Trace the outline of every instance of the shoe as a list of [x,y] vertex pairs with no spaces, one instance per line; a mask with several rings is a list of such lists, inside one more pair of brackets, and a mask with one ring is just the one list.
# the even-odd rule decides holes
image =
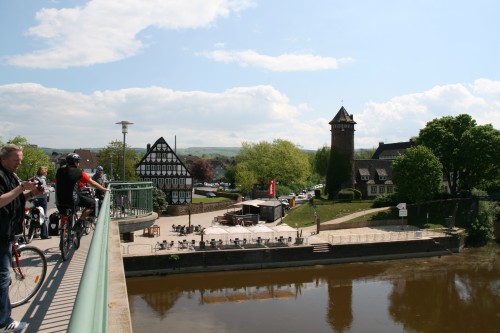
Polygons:
[[40,238],[40,235],[39,234],[35,234],[34,236],[35,240],[36,238]]
[[3,328],[0,329],[0,332],[18,332],[24,329],[27,325],[28,324],[24,322],[12,321],[11,323]]
[[49,236],[41,236],[41,239],[45,239],[43,240],[47,239],[51,239],[53,237]]

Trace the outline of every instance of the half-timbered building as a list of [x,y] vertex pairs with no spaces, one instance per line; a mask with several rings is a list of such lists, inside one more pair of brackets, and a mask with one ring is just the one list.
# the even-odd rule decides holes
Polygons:
[[136,166],[136,172],[142,181],[151,181],[156,186],[164,191],[167,197],[168,203],[172,205],[178,205],[191,203],[192,199],[193,179],[191,174],[184,164],[178,157],[175,152],[161,136],[152,146],[148,145],[146,154]]

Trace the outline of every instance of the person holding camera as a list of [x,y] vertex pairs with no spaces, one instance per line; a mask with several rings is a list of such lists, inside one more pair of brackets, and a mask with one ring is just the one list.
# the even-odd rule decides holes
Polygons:
[[43,189],[39,190],[34,179],[26,181],[21,181],[15,173],[21,164],[23,157],[22,147],[12,144],[6,144],[0,150],[0,332],[17,332],[23,330],[28,323],[15,321],[11,317],[11,305],[9,297],[10,274],[12,255],[12,243],[15,239],[15,235],[20,233],[22,229],[22,222],[24,218],[26,200],[31,199],[35,196],[43,193]]
[[[44,214],[44,220],[41,224],[41,232],[40,239],[48,239],[52,238],[48,235],[47,210],[48,195],[50,194],[46,191],[47,187],[46,181],[46,177],[48,170],[48,166],[40,166],[37,171],[37,173],[35,176],[35,180],[38,181],[38,186],[44,189],[44,193],[38,195],[33,198],[34,204],[37,207],[42,207]],[[29,232],[34,232],[34,230],[32,231]]]

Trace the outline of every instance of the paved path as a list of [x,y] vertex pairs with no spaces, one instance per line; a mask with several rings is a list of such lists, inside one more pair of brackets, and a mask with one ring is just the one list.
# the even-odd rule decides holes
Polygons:
[[92,234],[81,237],[81,244],[79,249],[75,252],[71,251],[70,258],[66,261],[62,261],[59,248],[59,237],[54,236],[49,240],[34,239],[30,245],[40,248],[45,254],[47,259],[48,269],[46,277],[41,289],[28,303],[12,309],[12,316],[15,320],[27,322],[29,326],[23,331],[27,333],[44,332],[66,332],[68,327],[71,314],[91,241]]
[[[190,243],[193,239],[197,245],[201,239],[201,235],[195,233],[181,236],[173,230],[172,225],[189,225],[200,226],[205,228],[213,225],[214,217],[223,215],[227,212],[231,212],[233,208],[197,214],[178,216],[167,216],[159,217],[154,223],[160,227],[160,237],[153,237],[143,236],[142,230],[134,232],[134,242],[126,243],[121,243],[123,255],[150,255],[163,254],[172,252],[185,251],[177,248],[178,241],[186,240]],[[332,234],[352,233],[363,234],[375,232],[373,228],[363,228],[323,231],[317,235],[310,235],[317,230],[315,225],[302,228],[303,234],[307,244],[328,242],[328,236]],[[322,224],[342,223],[353,218],[387,209],[388,208],[378,208],[352,214],[332,220],[323,222]],[[158,242],[162,242],[164,239],[168,242],[174,241],[175,246],[172,249],[156,251],[155,248]],[[378,227],[376,232],[394,231],[398,227]],[[282,219],[279,219],[274,222],[264,224],[267,226],[274,226],[280,223]]]

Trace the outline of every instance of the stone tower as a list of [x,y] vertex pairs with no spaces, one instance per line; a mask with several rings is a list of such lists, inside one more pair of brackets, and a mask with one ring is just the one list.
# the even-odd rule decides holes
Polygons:
[[331,126],[331,149],[336,151],[346,156],[351,163],[352,172],[351,173],[351,180],[343,184],[341,188],[354,188],[354,181],[355,177],[354,170],[354,135],[356,122],[353,119],[353,115],[349,115],[345,108],[342,106],[334,118],[329,123]]

